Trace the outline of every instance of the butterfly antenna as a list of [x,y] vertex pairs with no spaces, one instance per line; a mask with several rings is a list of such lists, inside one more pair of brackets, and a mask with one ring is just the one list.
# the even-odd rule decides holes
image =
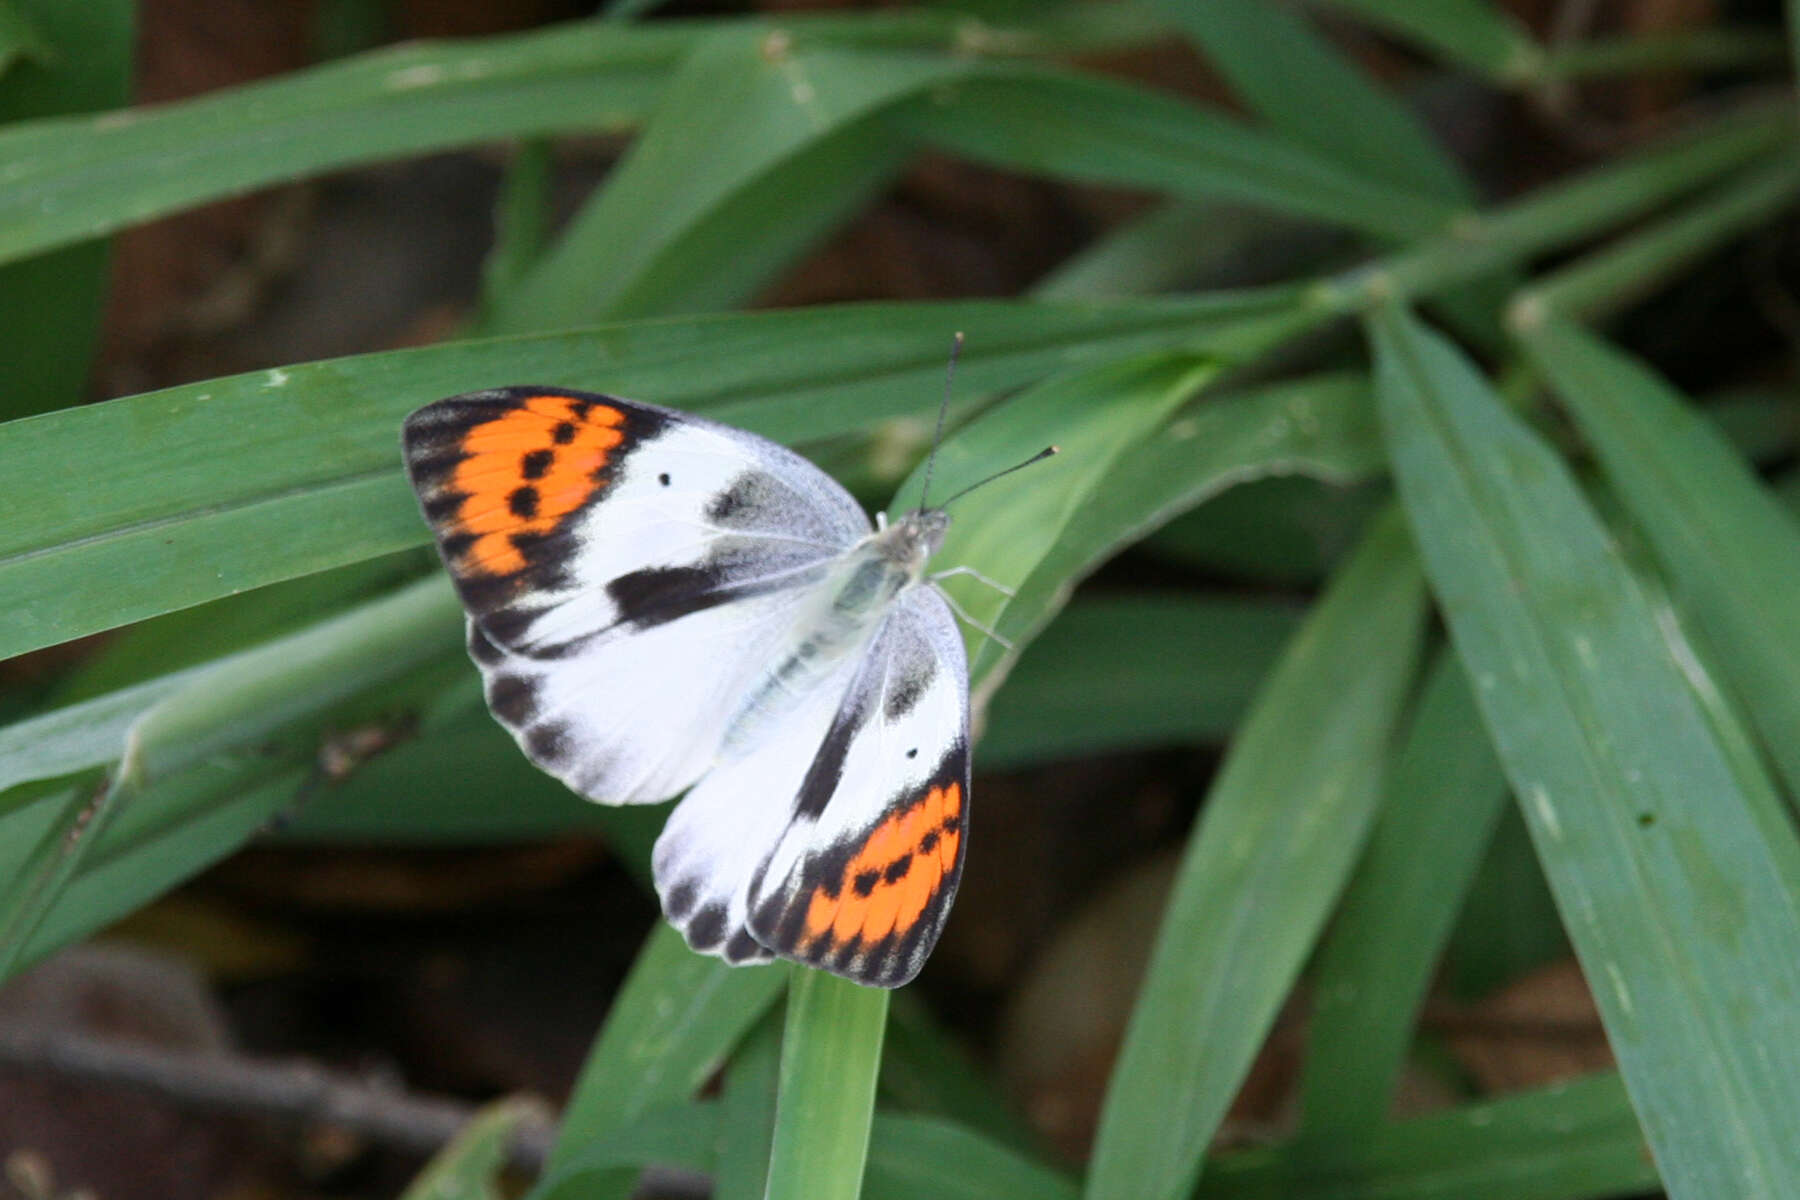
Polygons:
[[955,368],[964,340],[964,334],[959,331],[954,334],[947,370],[944,395],[941,403],[925,474],[918,511],[922,513],[927,509],[926,501],[935,468],[935,462],[942,439],[949,403],[951,399]]
[[1023,461],[976,482],[955,493],[938,507],[946,508],[952,503],[971,492],[992,482],[1060,453],[1059,446],[1051,445]]

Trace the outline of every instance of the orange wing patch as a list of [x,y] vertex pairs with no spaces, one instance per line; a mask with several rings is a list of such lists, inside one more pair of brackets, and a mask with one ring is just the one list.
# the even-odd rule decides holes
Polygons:
[[624,413],[618,408],[567,395],[529,395],[505,413],[468,429],[459,445],[464,458],[457,464],[447,486],[463,498],[448,525],[449,532],[471,540],[458,554],[456,566],[462,574],[500,576],[523,571],[528,563],[513,539],[517,534],[538,535],[550,533],[562,519],[581,508],[604,483],[602,475],[612,453],[624,438]]
[[854,938],[867,948],[891,936],[902,937],[918,923],[946,876],[956,868],[962,823],[962,788],[956,781],[932,788],[909,807],[887,818],[873,831],[836,879],[823,882],[812,894],[805,917],[805,936],[821,947],[849,945]]

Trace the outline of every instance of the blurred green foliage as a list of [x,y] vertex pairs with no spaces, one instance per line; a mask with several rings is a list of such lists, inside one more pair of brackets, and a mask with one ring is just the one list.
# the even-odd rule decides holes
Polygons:
[[[641,875],[660,812],[597,810],[535,773],[486,717],[459,644],[460,612],[430,559],[395,446],[400,416],[427,400],[489,384],[539,378],[690,407],[811,449],[860,489],[893,488],[919,455],[951,332],[968,335],[941,469],[970,479],[1054,438],[1065,465],[1023,476],[1007,509],[960,517],[946,554],[1019,588],[957,595],[1018,647],[976,646],[974,696],[992,716],[977,768],[1153,745],[1231,743],[1179,868],[1083,1177],[1039,1157],[979,1072],[906,1017],[882,992],[696,957],[659,924],[599,1034],[537,1195],[626,1196],[639,1165],[660,1161],[715,1173],[721,1195],[1019,1197],[1605,1197],[1659,1186],[1678,1198],[1800,1195],[1800,835],[1800,541],[1793,486],[1767,487],[1755,464],[1793,456],[1792,426],[1684,396],[1599,325],[1791,207],[1800,188],[1794,95],[1773,29],[1547,45],[1489,0],[948,6],[804,16],[662,20],[627,2],[603,18],[499,38],[394,46],[157,109],[122,108],[131,5],[0,4],[0,336],[8,383],[0,428],[0,655],[18,655],[138,622],[46,687],[8,697],[0,737],[0,972],[11,973],[143,905],[241,845],[304,792],[291,838],[490,841],[600,828]],[[107,234],[202,202],[353,165],[519,138],[476,328],[455,342],[205,381],[84,407]],[[855,305],[733,315],[930,150],[1015,172],[1152,191],[1164,203],[1065,262],[1032,299]],[[1464,86],[1510,89],[1552,108],[1578,78],[1689,70],[1750,80],[1672,133],[1617,150],[1505,203],[1489,204],[1401,90],[1346,52],[1331,28],[1389,36]],[[1496,984],[1568,939],[1596,996],[1619,1071],[1406,1122],[1388,1112],[1432,973]],[[1283,1003],[1303,984],[1315,997],[1298,1132],[1277,1147],[1214,1152],[1221,1123]],[[1083,55],[1186,37],[1242,103],[1237,113],[1071,65]],[[550,138],[631,131],[619,165],[560,231],[547,219]],[[487,1188],[515,1113],[498,1109],[420,1178],[418,1195]],[[1208,282],[1235,249],[1323,226],[1337,235],[1270,285],[1228,291]],[[1221,587],[1087,595],[1074,585],[1129,546],[1221,582]],[[321,779],[320,749],[338,730],[405,726],[407,739],[354,771]],[[1531,837],[1501,816],[1509,792]],[[1773,403],[1794,403],[1791,361]]]

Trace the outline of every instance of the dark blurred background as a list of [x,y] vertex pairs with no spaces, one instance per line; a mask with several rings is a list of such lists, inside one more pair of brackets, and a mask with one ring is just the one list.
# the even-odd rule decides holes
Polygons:
[[[549,844],[463,851],[254,847],[131,919],[99,945],[66,953],[0,994],[0,1017],[222,1054],[305,1059],[349,1079],[474,1103],[518,1091],[560,1100],[657,910],[592,838]],[[1161,750],[1005,774],[980,772],[972,856],[953,922],[915,991],[1056,1147],[1080,1157],[1178,848],[1216,761],[1216,750]],[[430,342],[455,334],[472,315],[508,149],[498,147],[364,169],[212,205],[119,234],[92,397],[99,399],[279,364]],[[311,1197],[395,1194],[418,1167],[418,1155],[354,1130],[228,1116],[48,1072],[0,1070],[0,1197]],[[757,303],[777,307],[861,299],[1015,295],[1149,202],[1145,196],[1010,177],[940,157],[923,157],[889,192]],[[139,9],[137,101],[166,102],[282,73],[394,40],[485,35],[590,15],[593,5],[562,0],[144,0]],[[1409,94],[1492,199],[1512,195],[1629,142],[1709,86],[1692,76],[1581,86],[1550,105],[1431,75],[1406,51],[1351,26],[1330,26],[1362,62]],[[1718,255],[1671,293],[1625,314],[1617,336],[1688,387],[1755,382],[1755,365],[1800,338],[1795,227],[1788,221]],[[1427,1009],[1459,1071],[1488,1088],[1522,1086],[1607,1063],[1600,1026],[1573,962],[1549,946],[1542,969],[1495,994],[1446,986]],[[1541,36],[1674,30],[1730,20],[1777,27],[1777,0],[1511,0],[1506,4]],[[1233,1128],[1250,1138],[1280,1127],[1296,1059],[1295,1017],[1279,1025],[1240,1099]],[[1087,65],[1221,104],[1231,98],[1199,58],[1176,41]],[[1244,580],[1159,558],[1151,547],[1111,565],[1094,586],[1189,583],[1305,594],[1307,581]],[[623,149],[622,139],[560,140],[556,154],[560,208],[571,212]],[[1294,243],[1251,245],[1209,285],[1268,279],[1294,259]],[[655,16],[873,5],[674,3]],[[12,673],[49,672],[81,643],[5,667]],[[1443,1086],[1421,1075],[1406,1103],[1429,1106]]]

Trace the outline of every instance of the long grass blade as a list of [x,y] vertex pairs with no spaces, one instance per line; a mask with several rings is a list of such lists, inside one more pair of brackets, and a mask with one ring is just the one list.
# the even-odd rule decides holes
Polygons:
[[1193,38],[1247,106],[1286,138],[1362,177],[1413,193],[1465,204],[1474,200],[1473,190],[1448,155],[1436,145],[1407,106],[1379,87],[1314,31],[1304,16],[1289,7],[1252,0],[1208,0],[1200,5],[1163,0],[1162,9]]
[[1611,1071],[1365,1131],[1354,1162],[1319,1161],[1314,1144],[1302,1140],[1273,1148],[1222,1155],[1196,1191],[1195,1200],[1603,1200],[1654,1193],[1659,1181],[1620,1077]]
[[[404,414],[423,403],[483,385],[539,381],[614,393],[701,411],[779,439],[823,438],[931,407],[950,332],[968,332],[961,379],[970,394],[1022,386],[1048,373],[1144,348],[1204,340],[1205,331],[1293,313],[1293,292],[1281,289],[1221,299],[1042,306],[1000,302],[852,306],[611,326],[569,334],[481,341],[314,363],[225,378],[0,425],[0,658],[284,579],[422,544],[427,533],[401,475],[397,431]],[[79,489],[44,489],[43,478],[81,479]]]
[[1723,438],[1717,427],[1647,366],[1572,324],[1552,321],[1527,333],[1524,344],[1598,453],[1607,476],[1654,547],[1686,613],[1699,623],[1750,723],[1794,795],[1800,795],[1800,608],[1800,524]]
[[1375,812],[1393,731],[1413,677],[1425,610],[1422,581],[1398,516],[1390,511],[1369,535],[1287,647],[1232,746],[1188,844],[1104,1103],[1085,1194],[1093,1200],[1175,1200],[1193,1188],[1205,1150],[1349,875]]
[[1800,907],[1795,837],[1768,779],[1746,771],[1696,693],[1695,672],[1558,459],[1499,402],[1476,371],[1453,347],[1399,308],[1387,308],[1372,322],[1384,419],[1397,479],[1433,584],[1582,963],[1665,1184],[1674,1197],[1800,1193],[1800,1144],[1787,1135],[1790,1114],[1800,1110]]
[[1385,804],[1334,925],[1319,953],[1308,1053],[1302,1080],[1303,1134],[1323,1157],[1355,1160],[1366,1150],[1365,1133],[1381,1123],[1396,1087],[1431,974],[1508,798],[1505,783],[1458,658],[1446,651],[1432,670],[1389,780]]
[[789,991],[787,1021],[782,1043],[778,1100],[765,1197],[769,1200],[855,1200],[861,1194],[889,996],[885,989],[866,988],[829,973],[795,967]]

